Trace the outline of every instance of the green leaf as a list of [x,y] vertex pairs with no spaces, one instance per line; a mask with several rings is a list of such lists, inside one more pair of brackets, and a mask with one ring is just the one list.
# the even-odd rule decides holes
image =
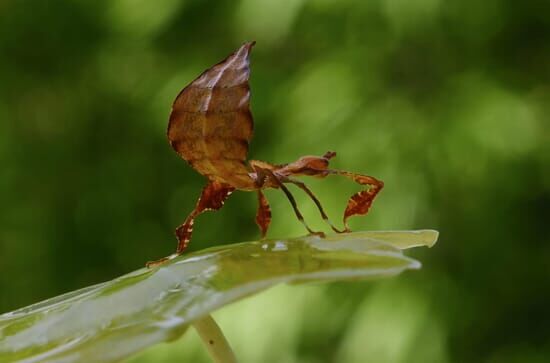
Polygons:
[[361,232],[334,235],[323,238],[312,236],[286,240],[271,240],[241,243],[213,248],[177,257],[158,267],[150,269],[144,268],[110,281],[73,292],[0,316],[0,361],[45,362],[114,362],[129,356],[154,344],[175,339],[182,335],[189,325],[225,305],[280,283],[294,283],[375,278],[395,275],[407,269],[418,269],[420,262],[403,255],[401,249],[419,246],[432,246],[437,239],[437,231],[425,231]]

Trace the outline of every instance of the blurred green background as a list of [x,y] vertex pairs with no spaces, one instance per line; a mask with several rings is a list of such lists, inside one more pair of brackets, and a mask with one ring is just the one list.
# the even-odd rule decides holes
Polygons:
[[[329,149],[339,152],[332,167],[371,174],[387,183],[368,217],[352,219],[353,229],[439,229],[442,237],[434,249],[411,252],[424,262],[424,268],[387,281],[278,288],[224,309],[215,314],[243,362],[547,362],[550,356],[550,120],[550,5],[549,1],[309,0],[180,1],[176,0],[50,1],[2,0],[0,8],[0,312],[5,312],[61,293],[112,278],[142,266],[145,261],[167,255],[175,250],[173,231],[192,208],[205,181],[170,149],[165,134],[170,106],[177,93],[202,71],[225,57],[246,40],[258,40],[252,55],[252,108],[256,126],[249,157],[279,163],[291,161],[304,154],[322,154]],[[254,223],[256,195],[242,192],[233,194],[222,211],[203,215],[197,221],[191,251],[216,244],[257,239],[259,234]],[[194,333],[190,332],[178,344],[162,344],[132,359],[134,363],[176,361],[209,362]],[[347,199],[358,187],[344,179],[308,180],[334,220],[339,222]],[[298,236],[304,233],[282,192],[267,191],[274,212],[270,237]],[[324,228],[312,203],[297,190],[299,205],[313,227]]]

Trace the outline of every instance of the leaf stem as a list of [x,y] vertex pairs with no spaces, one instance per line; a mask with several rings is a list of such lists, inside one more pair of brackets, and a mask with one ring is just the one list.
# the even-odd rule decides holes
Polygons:
[[192,323],[192,324],[203,341],[211,357],[215,363],[237,363],[236,358],[228,342],[220,328],[214,320],[211,315],[208,315]]

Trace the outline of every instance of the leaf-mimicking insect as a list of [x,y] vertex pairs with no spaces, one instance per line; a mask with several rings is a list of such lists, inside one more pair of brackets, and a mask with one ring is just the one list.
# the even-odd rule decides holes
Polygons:
[[[201,194],[194,209],[176,231],[178,242],[176,254],[184,252],[191,239],[195,218],[204,211],[220,209],[234,190],[254,191],[257,195],[259,204],[256,219],[263,239],[266,234],[271,221],[271,213],[269,204],[262,190],[269,188],[281,189],[289,200],[298,219],[311,234],[323,234],[313,231],[305,222],[290,191],[285,184],[294,184],[305,192],[315,203],[322,217],[335,232],[349,232],[347,220],[354,215],[363,215],[367,213],[374,199],[383,186],[383,182],[372,177],[329,168],[329,160],[337,154],[330,151],[321,156],[304,156],[288,164],[276,165],[261,161],[253,160],[247,161],[248,146],[253,134],[253,120],[249,105],[250,96],[249,77],[249,55],[254,42],[248,42],[219,63],[208,69],[181,91],[173,104],[167,132],[169,141],[174,150],[197,171],[207,178],[208,182]],[[330,222],[319,201],[306,185],[294,177],[301,176],[310,176],[323,178],[329,175],[342,175],[368,188],[351,196],[345,210],[343,220],[345,229],[339,230]]]

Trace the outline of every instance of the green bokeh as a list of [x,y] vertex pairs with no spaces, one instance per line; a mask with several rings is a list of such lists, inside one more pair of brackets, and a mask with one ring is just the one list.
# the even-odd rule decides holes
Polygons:
[[[252,55],[252,108],[256,126],[249,157],[280,163],[308,154],[338,151],[333,167],[368,173],[387,183],[369,216],[352,220],[355,229],[436,228],[442,233],[437,248],[413,253],[425,263],[423,269],[388,282],[335,284],[310,287],[282,287],[222,310],[218,319],[244,362],[543,362],[550,354],[550,288],[550,234],[547,228],[550,214],[550,6],[548,2],[405,0],[366,1],[294,0],[194,1],[161,0],[65,1],[52,2],[4,0],[0,6],[0,313],[120,275],[175,250],[173,231],[192,208],[204,181],[170,149],[164,136],[171,103],[179,90],[207,67],[222,59],[246,40],[258,40]],[[256,199],[252,193],[235,193],[220,212],[207,214],[197,219],[192,251],[215,244],[255,239],[259,234],[253,221]],[[357,188],[346,180],[309,181],[335,222],[340,219],[347,199]],[[187,354],[189,361],[207,361],[191,333],[181,344],[160,346],[136,358],[136,362],[172,362],[178,354]],[[270,237],[304,234],[282,193],[268,190],[274,217]],[[295,194],[308,222],[322,229],[315,207],[297,190]]]

